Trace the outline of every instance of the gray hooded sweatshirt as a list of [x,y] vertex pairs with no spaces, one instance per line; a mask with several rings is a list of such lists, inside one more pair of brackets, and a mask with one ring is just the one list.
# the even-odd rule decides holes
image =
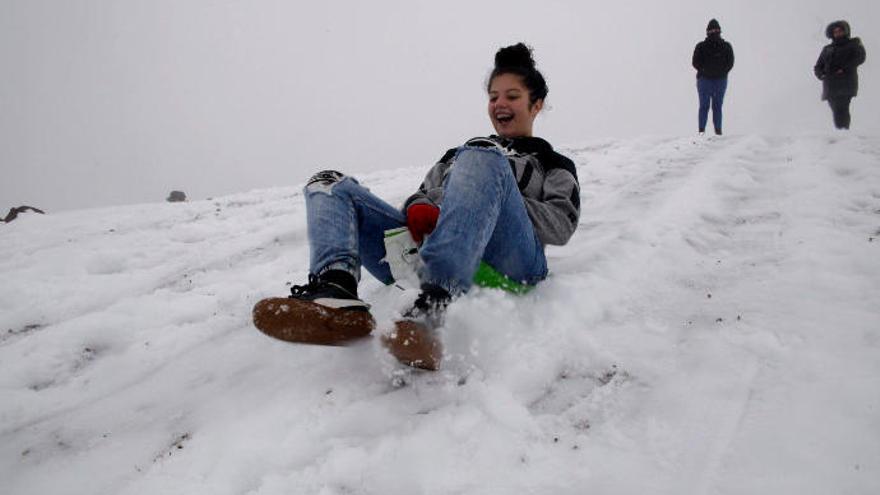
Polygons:
[[[494,136],[474,138],[466,142],[465,146],[487,147],[496,148],[507,157],[521,193],[528,213],[538,237],[543,244],[562,245],[566,244],[577,228],[580,211],[580,192],[575,165],[570,159],[556,152],[548,142],[540,138],[532,137],[505,138]],[[457,148],[448,151],[428,173],[418,191],[407,199],[403,207],[404,214],[411,204],[424,203],[442,206],[444,180],[454,164]]]

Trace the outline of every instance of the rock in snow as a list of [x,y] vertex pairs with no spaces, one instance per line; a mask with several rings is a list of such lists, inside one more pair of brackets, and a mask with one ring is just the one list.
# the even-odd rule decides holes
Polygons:
[[187,200],[186,195],[183,191],[176,190],[172,190],[166,199],[167,202],[184,202]]
[[[582,187],[582,223],[569,246],[548,248],[551,278],[524,297],[478,289],[452,306],[444,333],[448,357],[444,370],[432,374],[400,369],[372,338],[347,348],[304,347],[271,340],[250,326],[252,304],[306,279],[308,252],[303,198],[296,185],[174,205],[150,204],[33,217],[4,227],[0,238],[0,494],[249,494],[774,493],[880,493],[880,241],[880,139],[848,134],[785,137],[659,138],[596,141],[562,150],[576,161]],[[358,178],[380,196],[399,203],[416,188],[425,167],[374,172]],[[362,290],[383,329],[415,293],[384,286],[365,274]]]

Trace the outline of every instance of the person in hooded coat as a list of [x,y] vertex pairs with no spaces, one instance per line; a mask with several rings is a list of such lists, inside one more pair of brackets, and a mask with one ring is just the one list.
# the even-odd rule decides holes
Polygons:
[[826,27],[825,35],[833,41],[823,48],[814,67],[814,74],[823,82],[822,100],[827,100],[832,110],[835,127],[839,129],[850,129],[851,117],[849,109],[852,98],[858,95],[858,78],[857,67],[866,61],[866,53],[860,39],[850,37],[850,25],[845,21],[841,20],[833,22]]
[[715,135],[722,135],[722,105],[727,86],[727,77],[734,64],[734,56],[732,45],[721,37],[721,27],[716,19],[711,19],[706,30],[706,39],[698,43],[695,48],[692,59],[692,65],[697,71],[697,86],[699,98],[699,109],[698,116],[699,132],[704,133],[708,118],[708,112],[711,105]]

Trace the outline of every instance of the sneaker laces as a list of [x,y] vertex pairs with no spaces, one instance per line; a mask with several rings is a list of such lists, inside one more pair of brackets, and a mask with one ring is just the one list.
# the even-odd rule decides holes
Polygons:
[[352,293],[341,285],[324,279],[311,273],[308,276],[308,283],[303,285],[295,285],[291,287],[291,293],[290,298],[309,299],[322,292],[327,292],[335,295],[331,297],[360,301],[357,295]]
[[301,285],[294,285],[291,289],[291,297],[297,298],[303,296],[307,296],[315,293],[325,286],[325,283],[321,281],[318,277],[310,273],[308,276],[308,280],[307,284]]
[[431,288],[422,290],[410,309],[403,314],[404,318],[416,320],[422,320],[433,328],[441,326],[444,318],[446,307],[449,305],[451,298],[445,290]]
[[417,309],[424,313],[429,313],[441,311],[448,305],[448,300],[445,298],[440,298],[434,297],[426,292],[421,292],[415,301],[412,309]]

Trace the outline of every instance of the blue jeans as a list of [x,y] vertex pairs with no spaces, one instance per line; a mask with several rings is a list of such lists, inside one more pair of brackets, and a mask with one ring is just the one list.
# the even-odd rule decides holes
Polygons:
[[[446,179],[440,215],[434,232],[426,237],[420,250],[423,265],[419,274],[421,282],[440,286],[454,295],[468,290],[481,259],[514,281],[533,285],[546,277],[547,267],[544,249],[534,230],[507,159],[497,150],[482,148],[463,147],[458,150],[455,162]],[[360,185],[354,178],[347,176],[329,186],[306,186],[305,191],[310,249],[310,271],[319,275],[327,270],[338,269],[347,271],[359,279],[361,265],[383,283],[390,284],[394,280],[388,265],[381,261],[384,256],[384,230],[405,226],[405,215]]]
[[723,101],[727,86],[727,77],[717,79],[697,78],[697,86],[699,98],[699,110],[698,114],[699,128],[699,132],[704,132],[708,118],[708,112],[711,104],[714,128],[719,133],[722,128],[722,109]]

